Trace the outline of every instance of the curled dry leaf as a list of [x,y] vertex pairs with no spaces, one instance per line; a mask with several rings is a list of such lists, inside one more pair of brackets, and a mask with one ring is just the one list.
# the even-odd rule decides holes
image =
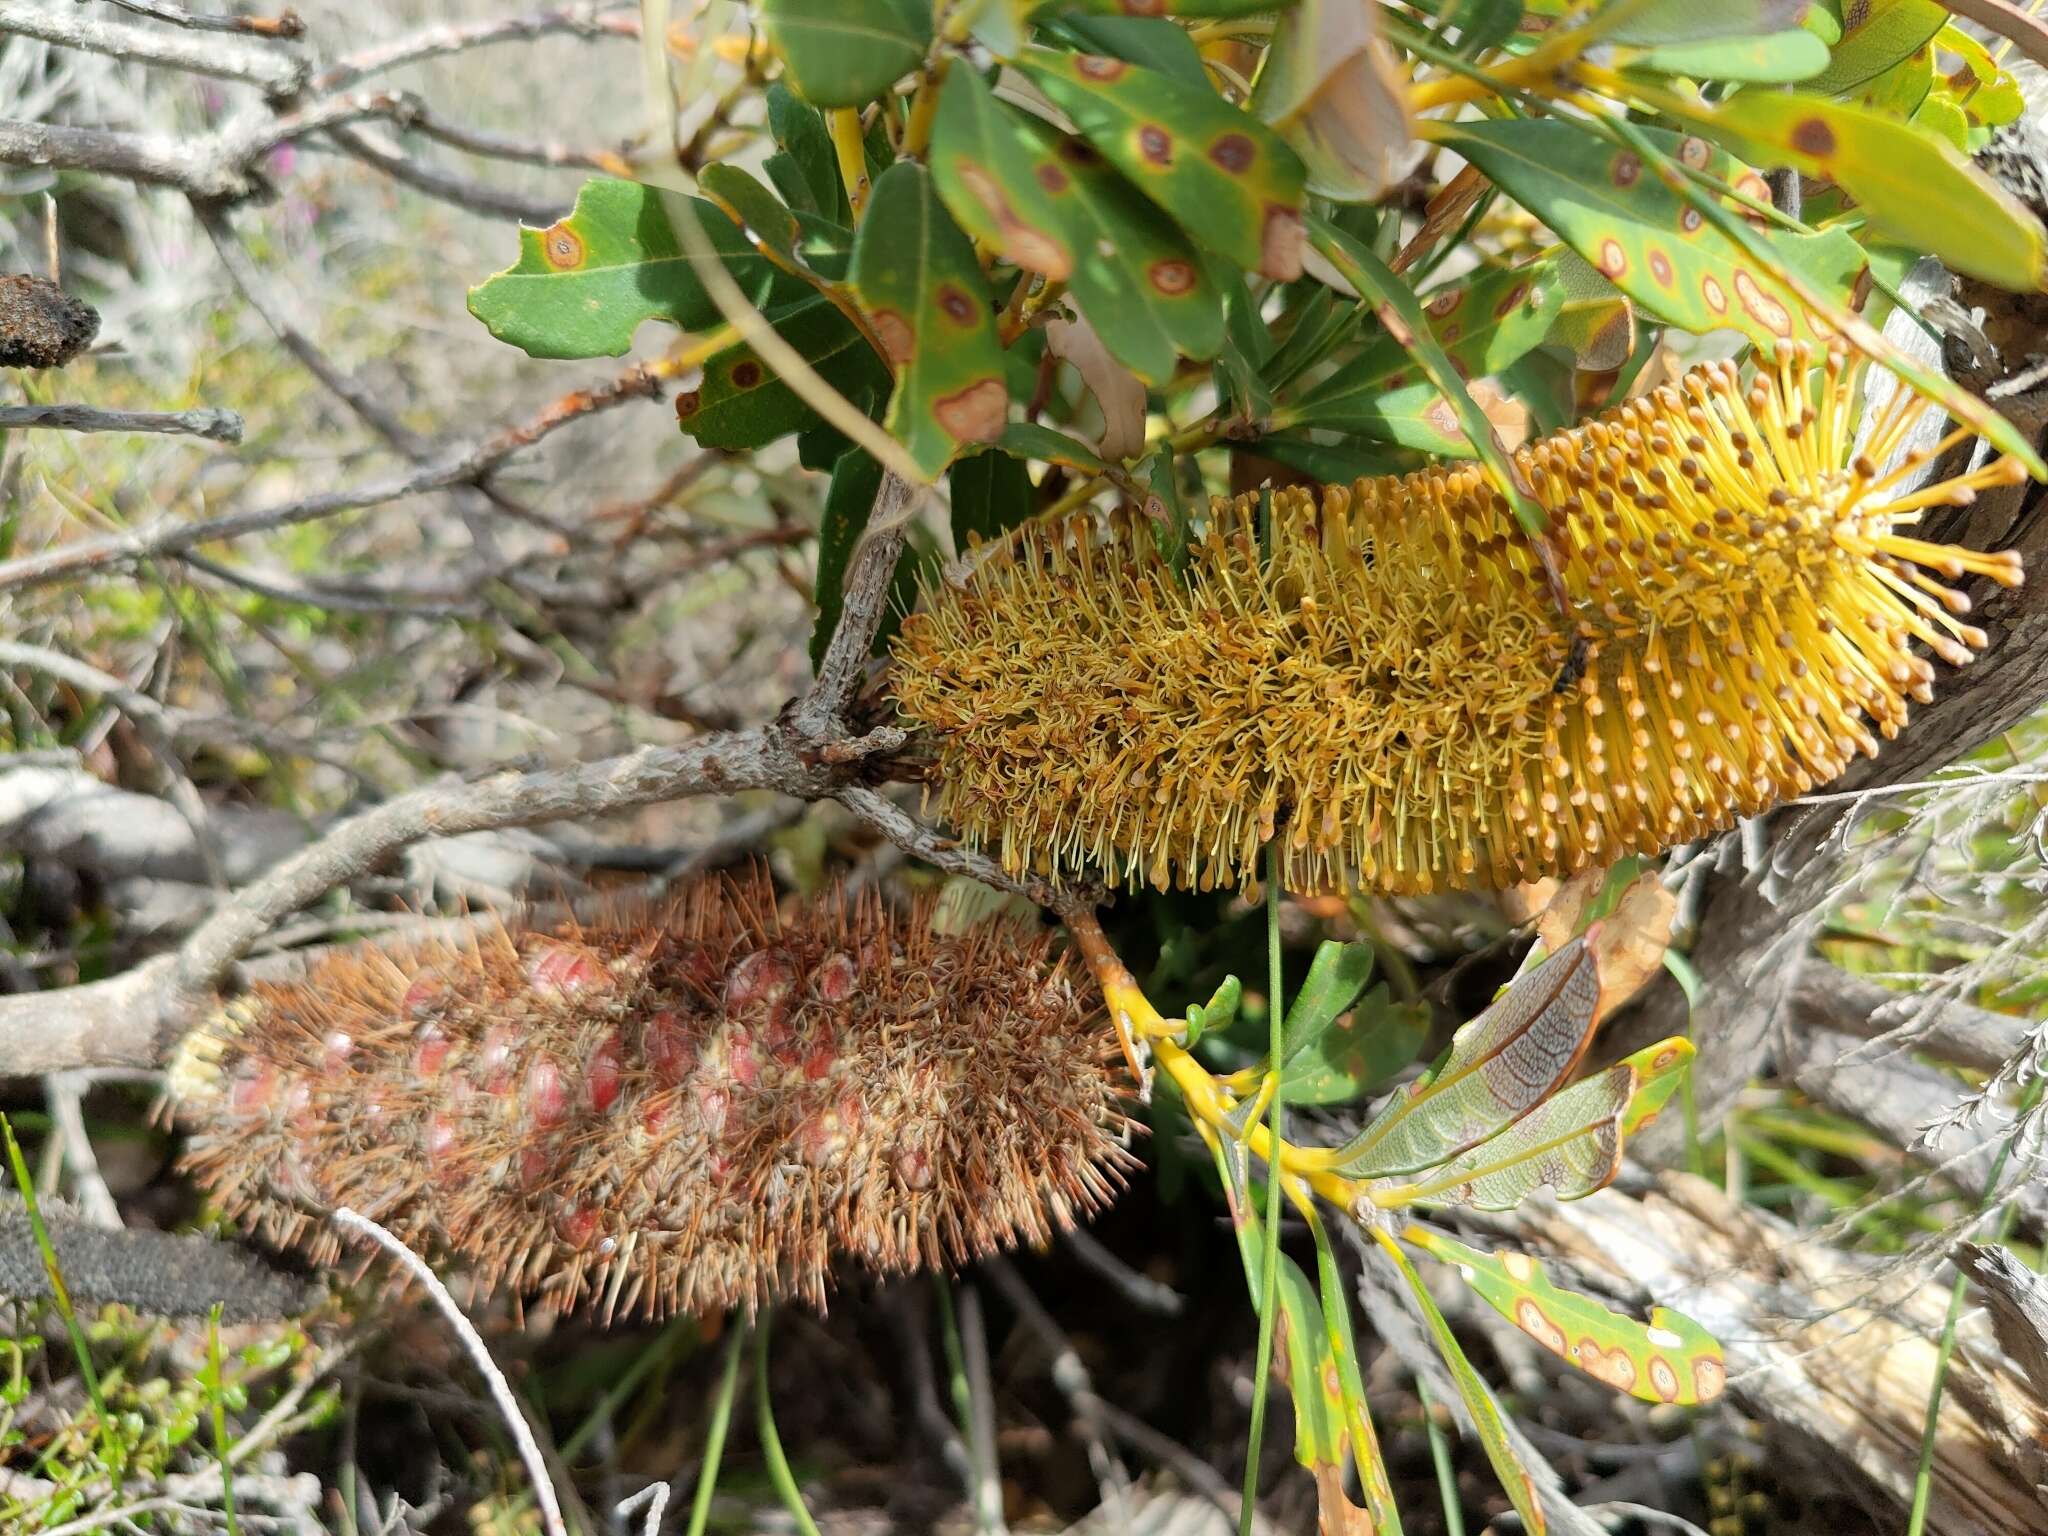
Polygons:
[[1045,326],[1047,346],[1054,355],[1072,363],[1103,412],[1104,428],[1096,450],[1105,460],[1127,460],[1142,451],[1145,439],[1146,391],[1134,374],[1111,356],[1093,327],[1070,300],[1076,319],[1050,319]]
[[1254,109],[1286,138],[1308,169],[1308,191],[1341,201],[1376,201],[1411,168],[1415,147],[1410,128],[1406,78],[1391,49],[1378,34],[1378,7],[1369,0],[1303,0],[1280,24],[1254,96]]
[[[1590,937],[1601,982],[1600,1018],[1610,1015],[1644,987],[1661,968],[1678,902],[1653,869],[1630,884]],[[1534,913],[1538,934],[1546,948],[1555,953],[1584,927],[1588,910],[1608,884],[1608,868],[1588,868],[1562,882],[1545,880],[1518,887],[1503,904],[1512,912]]]

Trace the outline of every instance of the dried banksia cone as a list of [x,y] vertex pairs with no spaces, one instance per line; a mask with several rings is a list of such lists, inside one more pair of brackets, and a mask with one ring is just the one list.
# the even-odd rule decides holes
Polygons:
[[790,1293],[820,1303],[837,1255],[885,1272],[954,1263],[1022,1239],[1036,1241],[1111,1198],[1124,1165],[1117,1083],[1093,988],[1037,935],[1007,922],[937,936],[924,909],[893,916],[876,897],[829,897],[779,916],[766,880],[701,882],[666,909],[551,930],[485,929],[471,941],[328,959],[297,986],[260,985],[187,1046],[172,1078],[191,1137],[185,1163],[233,1220],[331,1262],[340,1246],[323,1214],[345,1204],[375,1218],[416,1248],[459,1262],[486,1284],[625,1315],[753,1306]]
[[1478,466],[1272,494],[1270,556],[1261,559],[1255,499],[1213,503],[1205,536],[1176,573],[1140,517],[1028,526],[983,556],[963,585],[934,591],[897,640],[893,684],[900,710],[934,735],[941,809],[973,844],[998,846],[1005,868],[1204,887],[1254,877],[1260,845],[1280,833],[1289,888],[1312,891],[1362,885],[1396,893],[1528,881],[1695,839],[1826,781],[1898,729],[1935,677],[1914,642],[1957,664],[1986,642],[1950,583],[1971,572],[2016,585],[2019,559],[1920,542],[1908,531],[1923,511],[2024,476],[2010,458],[1911,493],[1900,482],[1932,449],[1881,470],[1927,406],[1899,389],[1860,453],[1852,447],[1859,367],[1789,349],[1745,387],[1733,364],[1713,365],[1515,456],[1543,507],[1577,629],[1565,630],[1530,544]]

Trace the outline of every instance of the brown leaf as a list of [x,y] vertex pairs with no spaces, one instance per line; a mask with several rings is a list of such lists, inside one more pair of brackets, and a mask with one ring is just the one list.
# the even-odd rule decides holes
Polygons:
[[1045,325],[1047,349],[1074,365],[1102,411],[1105,426],[1096,450],[1104,459],[1125,460],[1142,451],[1145,440],[1146,393],[1142,382],[1110,355],[1094,329],[1070,299],[1066,301],[1079,317],[1072,321],[1054,318]]
[[[1636,879],[1600,923],[1591,943],[1601,981],[1600,1018],[1608,1017],[1637,993],[1660,971],[1678,901],[1652,870]],[[1606,868],[1585,869],[1559,885],[1549,880],[1516,888],[1513,896],[1524,903],[1544,885],[1555,888],[1536,920],[1537,931],[1546,949],[1555,952],[1582,930],[1588,908],[1607,882]]]

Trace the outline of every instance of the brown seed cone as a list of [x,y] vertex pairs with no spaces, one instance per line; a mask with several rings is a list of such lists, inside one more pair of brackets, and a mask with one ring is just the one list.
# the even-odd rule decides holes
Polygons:
[[1091,986],[1039,936],[1011,923],[982,924],[957,937],[932,933],[927,906],[900,918],[871,894],[851,901],[835,893],[781,916],[765,878],[701,881],[667,907],[546,930],[487,927],[472,942],[330,958],[296,986],[260,985],[187,1044],[172,1075],[180,1117],[192,1130],[184,1163],[232,1220],[329,1263],[341,1248],[323,1214],[345,1204],[377,1219],[414,1247],[463,1262],[481,1281],[615,1316],[758,1306],[789,1294],[821,1305],[833,1260],[842,1253],[881,1273],[957,1263],[1023,1239],[1037,1242],[1112,1198],[1127,1162],[1110,1037],[1090,1022],[1099,1005]]
[[56,368],[68,363],[91,343],[99,330],[99,314],[84,302],[67,295],[50,281],[25,274],[0,275],[0,367],[29,368]]

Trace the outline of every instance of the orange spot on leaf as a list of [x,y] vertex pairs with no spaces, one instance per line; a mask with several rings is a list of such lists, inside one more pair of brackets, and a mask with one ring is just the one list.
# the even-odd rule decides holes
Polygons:
[[1642,164],[1640,157],[1632,151],[1624,150],[1617,154],[1611,164],[1610,174],[1615,186],[1626,188],[1633,185],[1640,179]]
[[1140,155],[1148,163],[1163,169],[1171,168],[1173,156],[1173,140],[1169,132],[1159,124],[1148,123],[1140,126],[1137,131],[1137,142]]
[[933,415],[950,436],[960,442],[989,442],[1001,436],[1007,417],[1007,391],[1001,379],[985,378],[951,395],[939,397],[933,403]]
[[1196,286],[1197,272],[1191,263],[1177,259],[1165,259],[1154,263],[1148,269],[1148,277],[1155,289],[1165,296],[1174,297],[1186,294]]
[[1825,158],[1836,150],[1836,138],[1829,124],[1823,119],[1816,117],[1803,120],[1793,126],[1790,139],[1794,147],[1804,153],[1819,158]]
[[580,266],[586,258],[586,248],[582,239],[564,220],[551,226],[541,234],[542,253],[550,266],[557,270],[570,270]]
[[1628,266],[1627,256],[1619,241],[1610,238],[1602,242],[1597,267],[1601,273],[1611,279],[1616,279],[1626,273]]
[[758,361],[750,358],[744,358],[735,362],[730,371],[729,378],[734,387],[743,391],[757,387],[765,377],[764,371]]
[[894,310],[877,310],[870,315],[873,327],[889,360],[896,365],[907,364],[915,354],[915,330],[902,314]]
[[1078,55],[1075,60],[1075,68],[1084,78],[1105,83],[1119,79],[1128,71],[1129,65],[1124,61],[1108,57],[1095,55]]
[[1224,135],[1211,145],[1208,154],[1213,163],[1231,175],[1241,175],[1250,169],[1256,158],[1256,146],[1249,136],[1233,132]]

